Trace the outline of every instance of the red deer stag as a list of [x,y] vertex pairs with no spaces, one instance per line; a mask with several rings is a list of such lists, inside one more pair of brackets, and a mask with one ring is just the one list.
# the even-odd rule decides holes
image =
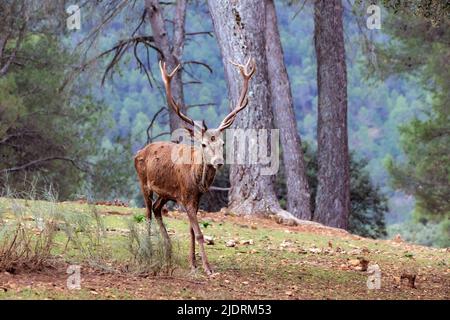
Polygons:
[[[204,270],[210,276],[213,272],[208,262],[204,247],[204,239],[197,220],[197,213],[201,195],[208,190],[214,179],[216,172],[224,163],[223,154],[223,148],[224,142],[221,137],[221,132],[232,125],[238,113],[248,105],[248,95],[249,81],[255,72],[256,66],[252,58],[244,65],[230,62],[238,67],[243,78],[243,85],[239,100],[234,110],[226,116],[217,129],[207,129],[205,123],[199,124],[181,112],[180,106],[173,98],[171,92],[171,80],[180,67],[179,64],[171,73],[167,72],[165,63],[160,62],[160,68],[166,92],[167,103],[183,121],[187,123],[187,128],[193,140],[193,145],[169,142],[153,142],[137,152],[134,161],[146,207],[147,218],[150,223],[152,210],[163,236],[166,252],[170,258],[171,252],[170,239],[162,220],[161,210],[168,200],[172,200],[183,206],[187,213],[190,224],[190,233],[191,237],[190,246],[189,262],[192,269],[196,269],[195,256],[195,238],[199,245]],[[182,155],[188,155],[190,161],[179,162],[173,160]],[[156,202],[152,202],[153,192],[157,195]]]

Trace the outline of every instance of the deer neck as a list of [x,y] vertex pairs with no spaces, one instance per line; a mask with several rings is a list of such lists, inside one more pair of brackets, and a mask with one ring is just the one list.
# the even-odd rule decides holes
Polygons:
[[208,166],[205,157],[204,153],[202,149],[198,151],[201,152],[201,162],[200,164],[196,164],[195,163],[193,172],[194,178],[194,180],[198,188],[201,193],[205,193],[207,192],[215,177],[216,171],[212,166]]

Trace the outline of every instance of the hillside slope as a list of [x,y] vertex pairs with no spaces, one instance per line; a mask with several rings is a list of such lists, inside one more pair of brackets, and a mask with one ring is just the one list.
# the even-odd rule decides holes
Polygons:
[[[91,212],[98,213],[104,225],[111,255],[102,257],[109,269],[82,258],[76,247],[67,250],[67,240],[61,235],[56,237],[51,267],[31,271],[16,269],[0,271],[0,299],[7,299],[178,299],[450,299],[450,253],[448,249],[429,248],[406,243],[401,240],[374,240],[352,235],[342,230],[313,226],[286,226],[269,219],[239,217],[229,214],[200,212],[199,216],[204,234],[215,239],[206,248],[210,261],[217,274],[208,279],[200,269],[192,274],[187,266],[188,243],[189,237],[187,219],[183,213],[175,211],[167,213],[165,220],[173,241],[175,254],[178,262],[171,275],[145,275],[129,272],[124,268],[131,259],[127,254],[130,222],[138,223],[142,219],[143,209],[99,205],[95,206],[79,203],[57,203],[0,198],[0,228],[14,219],[18,206],[31,224],[35,221],[36,213],[40,214],[45,211],[81,215]],[[67,288],[67,267],[70,263],[81,263],[81,290],[71,290]],[[368,272],[363,270],[376,264],[381,268],[381,289],[369,290],[367,286]]]

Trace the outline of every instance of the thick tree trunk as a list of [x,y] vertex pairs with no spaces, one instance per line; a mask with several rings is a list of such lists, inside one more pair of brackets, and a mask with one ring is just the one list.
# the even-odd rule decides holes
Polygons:
[[343,10],[341,0],[316,0],[315,5],[315,45],[317,61],[318,99],[318,187],[314,220],[329,226],[347,229],[350,206],[348,141],[347,128],[347,89],[346,68],[342,18]]
[[[272,129],[272,112],[270,108],[270,92],[267,69],[267,62],[265,52],[265,36],[263,31],[265,27],[265,1],[255,0],[238,1],[222,0],[209,0],[208,4],[214,26],[215,34],[221,50],[228,86],[230,99],[234,104],[238,101],[242,80],[238,70],[229,61],[244,63],[252,56],[256,61],[257,70],[250,82],[249,99],[249,105],[237,117],[232,128],[251,129]],[[281,210],[275,192],[273,175],[261,175],[263,166],[259,164],[231,165],[230,174],[231,189],[229,193],[229,209],[239,214],[266,214],[275,213]]]
[[[167,67],[170,72],[180,63],[183,51],[185,34],[184,27],[186,11],[186,0],[177,0],[175,14],[175,19],[173,43],[171,45],[164,19],[163,12],[158,0],[146,0],[145,5],[150,22],[155,43],[165,57],[162,57],[167,64]],[[180,103],[183,112],[185,112],[182,76],[182,72],[177,72],[171,83],[172,93],[175,100]],[[170,130],[172,131],[183,126],[183,121],[177,116],[173,110],[169,108]]]
[[273,0],[266,0],[266,51],[268,67],[268,75],[270,86],[272,107],[275,123],[275,127],[280,129],[280,136],[285,174],[287,187],[287,210],[300,219],[311,220],[311,214],[310,195],[306,176],[305,167],[300,137],[298,133],[290,84],[284,61],[284,56],[278,29],[275,5]]

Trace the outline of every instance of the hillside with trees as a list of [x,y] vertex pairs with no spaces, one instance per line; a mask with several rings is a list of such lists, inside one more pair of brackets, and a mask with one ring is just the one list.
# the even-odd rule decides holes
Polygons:
[[[271,108],[263,109],[255,96],[236,126],[281,127],[282,165],[277,177],[263,178],[252,167],[245,171],[228,165],[216,178],[215,186],[223,189],[210,191],[202,205],[206,209],[228,206],[250,213],[271,207],[270,211],[285,210],[302,219],[312,219],[332,226],[349,227],[351,232],[370,237],[392,237],[398,233],[407,240],[428,245],[449,246],[448,129],[448,11],[445,6],[425,7],[393,7],[385,4],[381,30],[370,30],[365,27],[367,15],[363,1],[342,2],[342,25],[327,25],[324,19],[327,8],[300,1],[267,1],[265,20],[272,25],[264,36],[272,41],[249,39],[255,32],[243,33],[248,42],[261,44],[253,54],[266,78],[258,80],[265,91],[272,92]],[[65,1],[49,2],[37,10],[34,1],[2,4],[2,22],[0,32],[0,140],[2,185],[24,195],[51,184],[60,199],[122,200],[135,207],[143,205],[132,162],[134,153],[151,141],[169,140],[171,130],[181,125],[167,104],[159,77],[158,61],[161,53],[165,56],[171,70],[179,59],[184,63],[183,71],[175,81],[174,97],[183,102],[185,112],[195,120],[205,119],[209,127],[217,126],[229,110],[229,103],[237,99],[237,91],[228,91],[236,73],[224,66],[229,57],[244,60],[224,36],[232,30],[218,31],[218,26],[226,28],[225,21],[214,23],[214,4],[197,1],[178,1],[176,6],[151,0],[133,5],[114,1],[83,6],[81,30],[69,31],[65,29]],[[331,43],[327,38],[328,31],[334,40],[336,30],[340,30],[339,62],[344,67],[331,73],[326,63],[336,67],[336,61],[328,60]],[[259,180],[262,189],[243,194],[242,185]],[[328,119],[340,120],[327,129]],[[335,75],[347,75],[338,85]],[[326,114],[329,102],[336,114]],[[335,102],[346,101],[338,111]],[[335,83],[335,88],[328,91],[327,83]],[[336,200],[331,196],[343,191]],[[249,194],[259,201],[250,202]],[[257,20],[249,24],[257,29]],[[167,38],[157,34],[174,34]],[[342,223],[333,218],[343,216]],[[58,18],[47,19],[51,13]]]
[[140,0],[69,1],[65,0],[5,0],[0,2],[0,299],[253,299],[258,303],[265,299],[450,299],[450,107],[450,7],[448,1],[284,0]]

